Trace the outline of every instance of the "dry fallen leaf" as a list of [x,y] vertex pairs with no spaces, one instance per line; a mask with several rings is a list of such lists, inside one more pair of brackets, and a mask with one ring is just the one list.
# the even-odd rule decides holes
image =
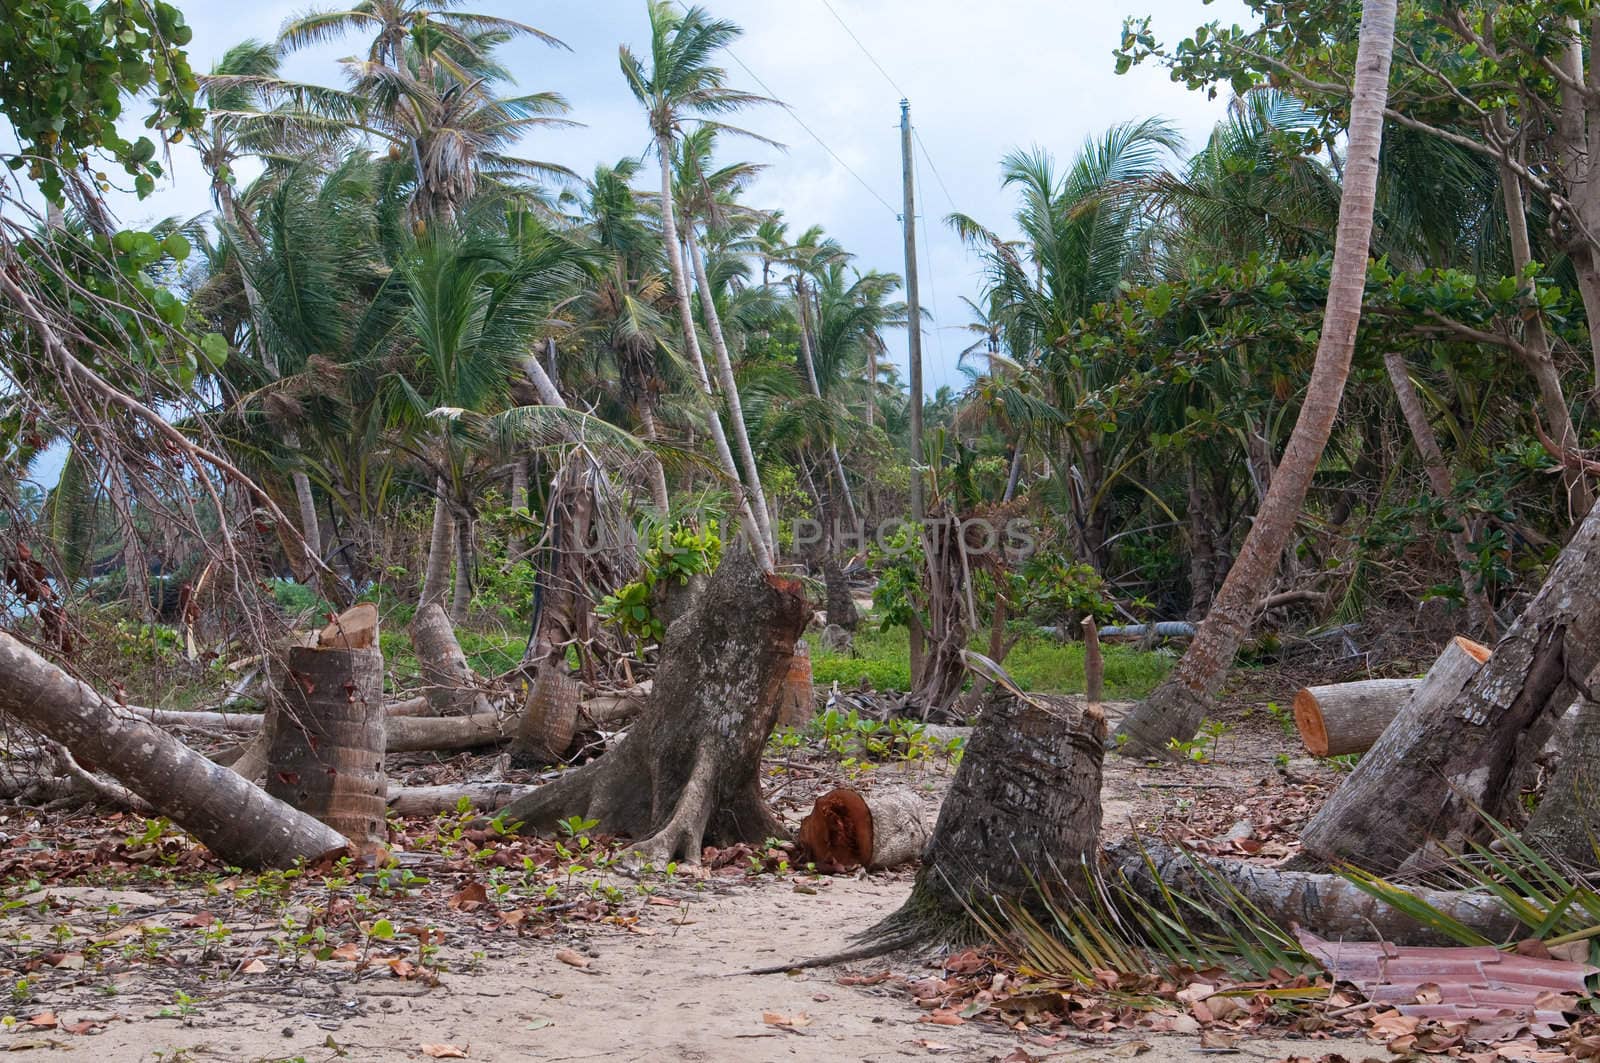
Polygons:
[[424,1054],[433,1058],[468,1058],[468,1049],[464,1049],[451,1044],[435,1044],[423,1043],[420,1047]]
[[912,1039],[912,1044],[925,1049],[932,1054],[937,1054],[957,1051],[957,1046],[950,1045],[927,1039]]
[[488,899],[486,888],[482,883],[474,881],[467,884],[448,899],[447,906],[452,910],[459,910],[470,911],[487,903]]
[[415,966],[401,956],[388,961],[392,973],[397,977],[403,980],[412,978],[415,974]]
[[795,1028],[808,1026],[812,1019],[806,1013],[801,1012],[790,1015],[768,1011],[763,1013],[763,1022],[768,1025]]
[[361,955],[361,949],[356,943],[346,943],[332,950],[330,958],[336,960],[353,962],[359,959]]
[[586,968],[590,965],[591,959],[571,949],[562,948],[555,953],[555,958],[562,963],[581,969]]
[[918,1021],[937,1025],[956,1026],[964,1024],[966,1020],[953,1010],[947,1009],[936,1009],[930,1013],[919,1017]]
[[268,969],[266,964],[261,959],[257,958],[249,961],[240,968],[240,973],[249,974],[256,974],[265,973]]
[[46,1011],[38,1014],[28,1020],[24,1025],[45,1029],[58,1027],[58,1017],[52,1012]]

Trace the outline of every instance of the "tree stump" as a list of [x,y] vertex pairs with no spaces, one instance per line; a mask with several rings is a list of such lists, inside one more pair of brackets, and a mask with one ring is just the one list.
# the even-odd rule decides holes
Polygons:
[[1098,855],[1101,818],[1100,792],[1106,731],[1105,718],[1089,712],[1070,698],[1014,695],[996,698],[982,716],[940,812],[912,892],[901,909],[860,936],[908,945],[935,937],[958,938],[968,933],[967,905],[986,908],[996,896],[1022,900],[1033,894],[1039,877],[1061,872],[1072,887]]
[[386,782],[384,771],[387,715],[384,710],[382,653],[376,646],[376,625],[364,639],[330,638],[330,642],[365,643],[356,645],[323,645],[291,648],[281,692],[283,703],[268,755],[267,793],[335,828],[359,848],[372,848],[386,842]]
[[801,728],[816,716],[816,708],[811,661],[808,646],[803,638],[796,642],[794,654],[790,658],[785,681],[781,690],[778,727]]
[[662,863],[675,858],[698,863],[704,845],[758,844],[787,832],[763,799],[759,784],[760,758],[779,712],[779,696],[797,640],[810,614],[798,582],[763,573],[742,542],[727,551],[721,565],[690,610],[668,628],[649,704],[615,749],[506,807],[502,817],[529,830],[550,829],[559,819],[576,815],[599,821],[599,830],[637,838],[633,847],[643,858]]
[[1302,840],[1305,853],[1316,859],[1349,862],[1380,873],[1393,870],[1434,840],[1454,846],[1482,831],[1481,812],[1502,818],[1518,794],[1514,782],[1532,764],[1551,731],[1600,663],[1600,564],[1600,506],[1587,515],[1550,570],[1543,586],[1463,689],[1454,686],[1454,677],[1431,673],[1403,711],[1306,828]]
[[561,761],[571,746],[577,730],[580,690],[577,682],[567,674],[561,663],[546,659],[537,666],[526,697],[514,742],[514,754],[540,765],[547,765]]

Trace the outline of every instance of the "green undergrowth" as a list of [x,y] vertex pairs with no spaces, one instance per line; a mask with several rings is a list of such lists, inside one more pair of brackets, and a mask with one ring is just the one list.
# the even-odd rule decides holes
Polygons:
[[[896,627],[884,632],[865,625],[855,635],[853,655],[831,653],[812,646],[813,681],[821,687],[837,682],[850,688],[865,680],[875,690],[905,690],[909,688],[909,647],[907,630]],[[1025,690],[1046,693],[1081,693],[1084,688],[1084,652],[1082,643],[1065,643],[1045,636],[1027,635],[1018,641],[1004,660],[1005,671]],[[1105,697],[1114,700],[1134,700],[1144,697],[1159,683],[1173,664],[1170,654],[1116,645],[1104,645]],[[987,633],[973,639],[970,646],[979,652],[987,651]]]

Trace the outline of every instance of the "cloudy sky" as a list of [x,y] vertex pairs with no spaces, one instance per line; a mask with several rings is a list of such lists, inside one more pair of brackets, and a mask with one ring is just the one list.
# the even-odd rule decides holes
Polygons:
[[[818,223],[856,255],[859,268],[901,272],[899,102],[906,95],[927,157],[918,151],[923,303],[934,315],[924,342],[927,390],[963,383],[954,360],[967,341],[960,327],[970,318],[959,297],[978,295],[976,267],[942,222],[955,209],[1008,232],[1012,206],[997,180],[999,158],[1010,149],[1038,145],[1068,160],[1085,138],[1118,121],[1160,114],[1177,124],[1193,147],[1200,144],[1223,106],[1173,84],[1160,69],[1139,69],[1118,78],[1111,57],[1125,15],[1151,15],[1160,38],[1175,41],[1204,21],[1246,19],[1241,0],[1112,0],[917,0],[704,0],[714,14],[735,19],[747,32],[733,53],[751,73],[729,61],[734,85],[763,91],[756,77],[789,108],[760,108],[742,119],[748,127],[783,143],[786,151],[730,141],[723,149],[770,166],[747,197],[755,206],[783,208],[794,232]],[[504,55],[522,90],[561,92],[582,128],[542,132],[524,146],[523,155],[562,163],[580,173],[647,148],[644,120],[618,72],[617,49],[625,41],[640,50],[648,41],[644,0],[569,0],[565,3],[468,0],[464,9],[513,17],[561,38],[570,51],[520,41]],[[268,39],[305,5],[274,0],[179,0],[195,32],[189,51],[196,69],[207,69],[229,46],[248,37]],[[125,222],[208,209],[204,178],[192,153],[179,150],[173,158],[172,179],[146,202],[117,201]],[[364,49],[365,41],[354,39],[292,56],[284,73],[298,79],[339,84],[338,58]],[[884,69],[882,74],[846,31],[840,18]],[[904,336],[889,341],[903,366]],[[841,163],[800,125],[816,132]]]

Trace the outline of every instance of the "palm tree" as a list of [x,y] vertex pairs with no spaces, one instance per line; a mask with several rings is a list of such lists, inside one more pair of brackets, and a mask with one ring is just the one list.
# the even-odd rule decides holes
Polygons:
[[1163,682],[1118,728],[1126,755],[1145,756],[1162,751],[1170,739],[1193,737],[1252,622],[1256,607],[1278,567],[1333,426],[1351,364],[1361,312],[1376,198],[1380,150],[1396,19],[1396,0],[1364,0],[1351,109],[1348,147],[1333,264],[1322,331],[1307,393],[1281,462],[1235,562],[1182,660]]
[[[1153,229],[1150,200],[1165,171],[1164,157],[1182,144],[1174,128],[1158,119],[1123,123],[1086,142],[1063,173],[1047,151],[1013,152],[1002,161],[1002,184],[1018,191],[1021,201],[1013,220],[1023,235],[1020,242],[1009,241],[965,215],[952,215],[948,222],[983,258],[988,276],[988,300],[1019,361],[1046,382],[1050,402],[1060,410],[1073,411],[1081,398],[1115,375],[1117,367],[1075,357],[1069,343],[1072,328],[1094,305],[1116,299],[1124,281],[1139,275],[1147,266]],[[1100,501],[1120,464],[1109,451],[1125,444],[1122,432],[1107,435],[1096,422],[1067,430],[1057,468],[1063,479],[1080,555],[1091,564],[1103,567],[1107,513]],[[1036,434],[1042,437],[1050,427],[1041,423]]]
[[[710,401],[714,395],[700,349],[677,222],[673,172],[674,144],[690,122],[731,129],[711,117],[729,114],[752,104],[771,102],[764,97],[727,87],[727,71],[713,65],[714,56],[742,34],[732,21],[713,19],[699,6],[678,14],[670,0],[650,0],[651,43],[649,68],[625,45],[620,48],[620,66],[632,92],[645,109],[661,169],[661,213],[664,247],[677,299],[683,342],[703,395]],[[749,482],[742,481],[717,411],[709,409],[707,423],[723,471],[738,489],[740,506],[747,525],[754,530],[753,547],[763,569],[772,568],[772,537],[752,457],[746,464],[752,476]],[[731,409],[736,409],[737,394],[723,341],[713,332],[713,342],[719,357],[719,372]],[[735,430],[742,438],[741,452],[748,451],[748,438],[740,417],[733,416]],[[692,221],[687,235],[692,249]]]
[[501,39],[517,36],[530,36],[553,45],[561,45],[557,39],[531,26],[507,18],[450,10],[460,6],[461,0],[363,0],[346,9],[314,10],[289,21],[280,32],[280,42],[287,52],[331,41],[350,32],[372,34],[366,62],[399,67],[409,41],[421,34],[426,35],[438,50],[465,58],[479,58],[485,34]]

